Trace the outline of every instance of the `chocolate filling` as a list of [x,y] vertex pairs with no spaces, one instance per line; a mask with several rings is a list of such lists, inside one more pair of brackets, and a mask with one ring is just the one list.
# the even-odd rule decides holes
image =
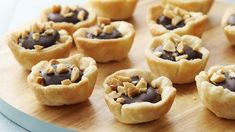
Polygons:
[[57,43],[55,42],[58,41],[60,38],[60,33],[59,35],[58,31],[54,30],[54,32],[52,34],[45,36],[40,35],[40,37],[38,41],[37,41],[32,38],[33,33],[31,31],[30,34],[25,38],[19,38],[18,43],[19,41],[19,44],[26,49],[34,49],[34,45],[39,45],[44,47],[45,48],[49,47]]
[[[60,85],[61,83],[61,81],[68,79],[72,78],[71,77],[72,68],[67,68],[70,70],[64,73],[57,73],[57,72],[50,74],[45,73],[44,71],[41,71],[41,74],[44,80],[42,85],[46,86],[51,85]],[[80,71],[80,75],[78,79],[74,82],[76,83],[80,81],[82,77],[83,73],[84,72]],[[58,65],[52,65],[55,70],[57,66]]]
[[163,50],[163,46],[158,47],[156,50],[157,51],[161,52],[162,54],[160,57],[160,58],[173,61],[176,61],[175,57],[178,56],[183,55],[185,54],[189,56],[186,58],[187,60],[200,59],[202,58],[202,54],[200,52],[196,51],[195,51],[190,47],[186,45],[184,45],[183,52],[184,53],[179,53],[178,51],[172,52],[170,52]]
[[[151,87],[150,84],[146,84],[148,85],[147,87],[147,91],[146,93],[142,93],[132,98],[131,98],[126,95],[122,95],[121,97],[123,97],[125,101],[124,104],[129,104],[137,102],[146,102],[155,103],[160,101],[161,100],[161,96],[158,92],[157,94],[157,90]],[[134,76],[130,79],[132,79],[132,83],[135,85],[139,82],[140,78],[138,76]]]
[[231,15],[228,20],[228,24],[232,26],[234,26],[235,24],[235,15]]
[[77,16],[80,11],[84,11],[85,13],[84,20],[85,20],[87,19],[89,14],[88,11],[87,11],[84,9],[77,9],[79,10],[71,11],[72,12],[72,16],[66,17],[65,17],[59,13],[50,13],[48,16],[48,21],[59,22],[64,22],[71,23],[75,24],[81,21],[81,20],[78,19]]
[[180,21],[177,25],[173,26],[175,25],[172,25],[171,18],[169,18],[165,16],[161,16],[157,19],[157,23],[163,25],[166,29],[171,30],[172,30],[183,27],[185,26],[185,22],[184,21]]
[[87,38],[94,39],[114,39],[121,38],[123,36],[117,29],[113,29],[113,32],[111,33],[105,33],[103,32],[97,35],[95,35],[91,33],[87,33],[87,36],[86,34]]
[[219,83],[212,83],[215,84],[217,86],[222,86],[222,87],[230,90],[231,91],[235,92],[235,77],[231,77],[227,74],[229,73],[225,73],[225,80],[223,82]]

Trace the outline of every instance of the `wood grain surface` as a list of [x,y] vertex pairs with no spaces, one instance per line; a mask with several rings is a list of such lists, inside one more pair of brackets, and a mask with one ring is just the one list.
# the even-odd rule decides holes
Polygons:
[[[50,123],[56,124],[68,128],[81,131],[144,131],[215,131],[235,131],[235,121],[218,118],[204,107],[200,101],[197,92],[196,87],[194,83],[186,85],[174,85],[177,89],[177,95],[173,105],[169,112],[163,117],[161,119],[146,123],[135,125],[127,125],[120,123],[114,118],[104,102],[103,95],[103,88],[102,84],[105,77],[118,70],[129,68],[140,68],[148,70],[148,67],[145,58],[144,51],[151,38],[145,19],[148,6],[156,2],[156,0],[142,0],[138,3],[135,15],[128,21],[134,24],[137,31],[134,43],[129,55],[125,60],[118,62],[113,62],[105,64],[98,64],[99,74],[93,94],[87,101],[76,105],[57,107],[50,107],[44,106],[38,103],[26,81],[27,76],[29,72],[23,70],[15,60],[13,56],[4,42],[1,42],[0,47],[0,71],[1,75],[0,84],[0,97],[16,108],[34,117]],[[235,63],[235,47],[230,46],[227,41],[220,24],[221,17],[226,9],[235,5],[220,2],[216,2],[209,14],[209,24],[203,36],[203,45],[210,50],[210,58],[206,69],[211,66],[217,64],[230,64]]]

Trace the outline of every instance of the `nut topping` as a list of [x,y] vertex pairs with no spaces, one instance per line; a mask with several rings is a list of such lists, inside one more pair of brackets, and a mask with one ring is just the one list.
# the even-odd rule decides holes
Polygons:
[[72,82],[68,79],[61,81],[61,84],[64,85],[70,85]]
[[102,17],[98,17],[98,25],[102,25],[102,24],[106,25],[110,25],[111,21],[109,18]]
[[112,91],[112,92],[108,94],[111,98],[117,98],[121,96],[121,94],[116,92],[117,91]]
[[39,45],[34,45],[34,49],[37,51],[39,51],[43,49],[43,46]]
[[82,10],[78,13],[77,18],[80,20],[84,20],[85,18],[85,11]]
[[77,82],[75,81],[79,78],[80,74],[80,71],[78,67],[74,67],[72,70],[71,75],[71,81],[73,82]]
[[166,51],[171,52],[175,52],[176,51],[175,46],[175,44],[170,40],[165,40],[164,43],[163,49]]
[[61,9],[61,6],[59,5],[53,5],[52,8],[52,12],[55,13],[60,13]]
[[125,99],[123,98],[117,98],[116,102],[121,103],[121,104],[125,102]]
[[139,82],[137,83],[136,88],[140,89],[145,88],[147,88],[147,83],[144,78],[141,78]]
[[34,33],[33,32],[32,37],[35,41],[39,41],[40,37],[40,34],[38,33]]
[[56,72],[62,74],[60,73],[65,73],[69,71],[69,70],[65,64],[61,63],[57,65]]
[[48,74],[53,74],[55,72],[53,67],[50,65],[48,65],[45,71],[47,75]]
[[182,43],[178,44],[177,49],[177,50],[179,53],[183,53],[184,51],[183,50],[184,46]]
[[189,56],[185,54],[185,55],[176,56],[175,60],[176,58],[176,61],[178,61],[182,59],[187,59],[188,57]]
[[103,31],[104,33],[108,33],[108,34],[113,32],[114,26],[112,25],[108,25],[104,27]]
[[211,82],[218,83],[223,82],[225,80],[225,76],[223,74],[219,74],[215,73],[211,76],[210,80]]
[[140,94],[139,88],[138,90],[136,87],[129,87],[128,90],[128,97],[132,98]]

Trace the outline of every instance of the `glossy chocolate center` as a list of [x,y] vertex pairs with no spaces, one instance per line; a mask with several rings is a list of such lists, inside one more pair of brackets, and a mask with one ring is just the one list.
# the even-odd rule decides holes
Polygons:
[[[50,74],[45,73],[44,71],[41,71],[41,74],[44,80],[43,84],[44,86],[53,85],[60,85],[61,83],[61,81],[68,79],[72,78],[71,77],[71,75],[72,67],[71,69],[68,65],[68,69],[70,69],[66,72],[62,73],[57,73],[57,72]],[[80,75],[78,79],[75,82],[75,83],[80,81],[82,77],[83,73],[84,72],[80,71]],[[52,65],[55,70],[57,66],[58,65]]]
[[55,42],[58,41],[60,38],[60,33],[59,35],[58,31],[54,30],[55,31],[51,34],[45,35],[45,36],[40,35],[40,37],[38,41],[33,39],[32,35],[34,34],[31,31],[30,34],[25,38],[19,38],[19,40],[18,40],[20,45],[26,49],[34,49],[34,45],[39,45],[44,47],[45,48],[49,47],[57,43]]
[[50,13],[48,16],[48,21],[59,22],[64,22],[71,23],[75,24],[81,21],[81,20],[78,19],[77,16],[80,11],[84,11],[85,12],[84,19],[85,20],[87,19],[89,14],[88,13],[85,9],[77,9],[79,10],[71,11],[72,15],[68,17],[65,17],[59,13]]
[[186,45],[184,45],[183,52],[184,53],[179,53],[178,51],[172,52],[170,52],[163,50],[163,46],[158,47],[156,50],[162,53],[161,57],[160,55],[160,58],[173,61],[176,61],[175,57],[177,56],[184,55],[188,55],[187,59],[186,57],[187,60],[200,59],[202,58],[202,54],[200,52],[196,51],[195,51],[190,47]]
[[[157,90],[151,87],[149,83],[147,87],[147,92],[142,93],[132,98],[131,98],[126,95],[122,95],[122,97],[123,97],[125,101],[124,104],[129,104],[137,102],[146,102],[155,103],[160,101],[161,100],[161,96],[158,92],[157,94]],[[132,79],[132,82],[135,86],[139,81],[140,80],[138,76],[134,76],[130,79]]]
[[157,23],[163,25],[166,29],[171,30],[172,30],[183,27],[185,26],[185,22],[184,21],[180,21],[177,25],[172,25],[172,21],[171,23],[172,19],[165,16],[161,16],[157,19]]
[[123,36],[117,29],[113,29],[112,33],[105,33],[103,32],[97,35],[91,34],[93,33],[88,33],[87,36],[87,38],[94,39],[114,39],[121,38]]
[[217,86],[223,86],[221,87],[226,88],[230,90],[231,91],[235,92],[235,77],[230,77],[226,72],[225,77],[226,77],[224,81],[220,83],[215,83],[217,84],[213,83]]
[[228,20],[228,24],[232,26],[234,26],[235,24],[235,15],[231,15]]

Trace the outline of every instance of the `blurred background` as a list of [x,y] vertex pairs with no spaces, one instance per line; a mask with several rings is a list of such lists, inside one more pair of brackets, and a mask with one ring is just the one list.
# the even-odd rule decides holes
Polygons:
[[[8,0],[6,1],[1,1],[0,4],[0,35],[1,37],[6,33],[21,26],[25,25],[38,18],[40,15],[41,10],[52,5],[56,3],[57,4],[67,5],[74,4],[82,5],[86,4],[86,0]],[[0,131],[3,132],[23,132],[28,131],[23,128],[15,124],[0,113]],[[235,0],[215,0],[218,1],[231,2],[235,3]]]

